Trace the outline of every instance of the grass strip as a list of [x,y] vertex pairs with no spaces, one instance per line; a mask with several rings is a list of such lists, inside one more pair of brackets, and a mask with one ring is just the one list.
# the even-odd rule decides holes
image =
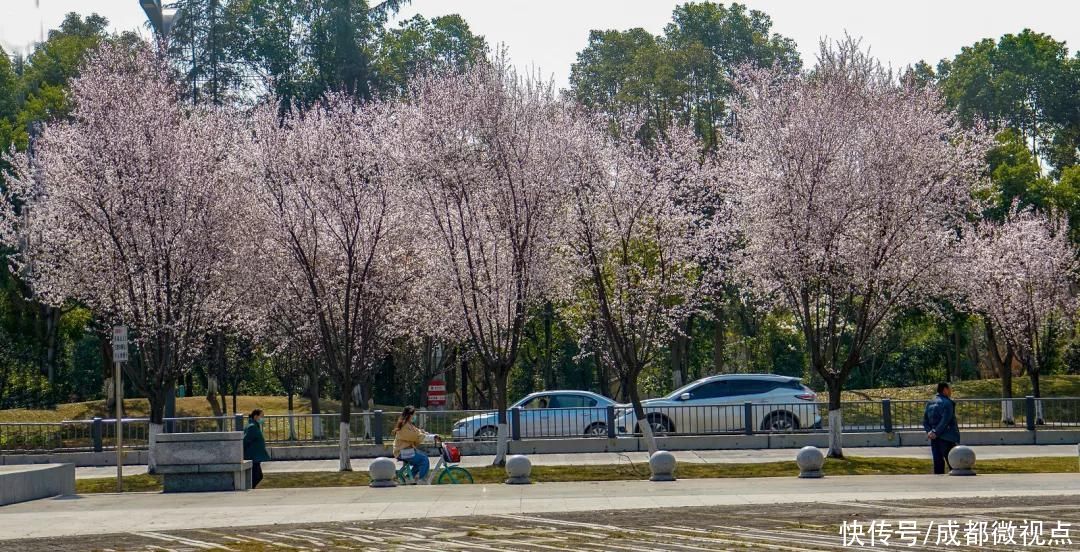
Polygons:
[[[534,482],[569,482],[639,480],[647,479],[649,475],[647,463],[636,464],[567,466],[534,466],[531,474]],[[844,459],[828,459],[824,467],[825,475],[896,475],[927,474],[932,472],[931,460],[925,459],[868,457],[848,457]],[[691,463],[680,463],[675,474],[683,479],[712,478],[793,477],[799,473],[794,461],[781,462],[717,464]],[[366,470],[349,472],[308,472],[268,473],[258,489],[366,486],[370,480]],[[1037,457],[984,460],[977,461],[976,470],[979,474],[1044,473],[1079,473],[1078,463],[1075,457]],[[160,476],[146,475],[135,475],[124,477],[125,491],[159,492],[162,488]],[[76,480],[76,493],[81,494],[115,492],[115,478],[94,478]],[[506,476],[502,468],[489,466],[469,469],[477,484],[502,483]]]

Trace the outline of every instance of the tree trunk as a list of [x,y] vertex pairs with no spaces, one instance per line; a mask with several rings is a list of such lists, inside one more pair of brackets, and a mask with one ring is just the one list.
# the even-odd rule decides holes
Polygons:
[[1001,403],[1001,421],[1007,425],[1015,425],[1012,384],[1012,364],[1014,356],[1012,348],[1007,346],[1006,356],[1002,360],[1000,350],[992,324],[984,318],[984,328],[987,345],[988,358],[992,367],[1001,380],[1002,384]]
[[460,404],[462,410],[469,410],[470,406],[468,390],[470,380],[468,362],[467,356],[463,355],[460,364]]
[[1035,362],[1030,362],[1028,366],[1029,378],[1030,376],[1032,391],[1032,396],[1035,397],[1036,411],[1036,424],[1041,425],[1045,425],[1045,420],[1043,414],[1043,407],[1041,399],[1040,380],[1040,371]]
[[639,430],[640,430],[647,447],[650,456],[658,451],[655,435],[650,422],[644,411],[635,382],[637,378],[636,374],[630,374],[625,379],[623,385],[627,388]]
[[296,440],[296,436],[295,427],[293,393],[291,385],[287,394],[287,402],[288,424],[289,430],[288,439],[292,441]]
[[115,396],[112,386],[114,367],[112,360],[111,336],[107,335],[102,332],[97,332],[103,369],[103,390],[105,399],[106,413],[115,412]]
[[828,412],[828,442],[829,446],[828,457],[835,458],[843,458],[842,442],[843,422],[841,410],[841,380],[834,376],[826,378],[829,395]]
[[[498,413],[498,434],[496,454],[492,465],[500,466],[504,466],[508,450],[508,445],[510,437],[507,416],[507,408],[508,404],[507,395],[507,383],[509,368],[505,370],[499,367],[495,376],[495,400]],[[490,373],[491,369],[486,371]]]
[[552,337],[552,328],[554,313],[553,305],[550,301],[546,301],[544,308],[543,327],[544,331],[543,374],[544,389],[548,390],[557,389],[552,363],[551,345]]
[[714,310],[713,341],[713,352],[712,356],[713,366],[713,372],[718,374],[725,372],[724,367],[724,351],[726,343],[726,322],[724,318],[724,310],[722,305],[717,305]]
[[341,402],[339,430],[339,471],[346,472],[352,471],[349,443],[352,401],[352,380],[350,367],[346,366],[346,374],[342,377],[341,386]]
[[163,389],[151,389],[147,392],[150,409],[150,415],[148,437],[147,473],[151,474],[156,474],[156,446],[157,436],[162,433],[164,412],[166,398],[165,395],[166,391],[171,385],[171,381],[166,381]]
[[321,412],[319,401],[320,396],[319,381],[319,373],[317,360],[313,359],[311,365],[311,371],[309,375],[309,381],[308,390],[312,416],[312,438],[319,441],[323,436],[323,423],[320,416]]
[[962,377],[960,359],[960,321],[958,316],[953,320],[952,329],[953,346],[954,348],[953,353],[951,382],[956,383],[961,381]]
[[212,410],[213,416],[220,417],[224,415],[221,407],[218,401],[217,395],[218,391],[218,382],[216,376],[208,374],[207,379],[206,394],[206,398]]
[[674,338],[671,345],[672,373],[674,388],[681,387],[688,371],[690,347],[692,342],[691,337],[692,326],[694,322],[694,318],[691,314],[688,318],[680,323],[680,331]]

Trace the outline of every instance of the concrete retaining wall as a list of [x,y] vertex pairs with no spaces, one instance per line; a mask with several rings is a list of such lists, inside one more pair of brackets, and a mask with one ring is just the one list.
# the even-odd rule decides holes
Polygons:
[[[65,463],[80,467],[94,467],[116,465],[116,454],[112,451],[105,452],[75,452],[44,454],[14,454],[0,455],[0,465],[16,465]],[[148,450],[125,450],[123,461],[124,465],[146,465],[148,461]]]
[[[658,437],[658,447],[668,450],[795,449],[809,445],[826,448],[828,437],[823,433],[805,433],[801,434],[779,434],[687,436]],[[623,452],[646,451],[647,447],[643,439],[632,437],[620,437],[613,439],[597,438],[545,439],[513,441],[509,442],[509,452],[515,454],[565,454],[595,452]],[[1014,430],[961,430],[962,444],[977,446],[998,445],[1057,444],[1080,444],[1080,429],[1051,429],[1032,431],[1018,429]],[[78,466],[106,466],[115,464],[115,454],[110,452],[96,453],[89,452],[42,455],[0,455],[0,464],[58,463],[72,463]],[[928,442],[922,431],[902,431],[893,433],[844,433],[843,442],[844,447],[872,447],[927,446]],[[283,461],[334,459],[338,457],[337,445],[311,445],[307,446],[273,446],[268,449],[273,460]],[[386,445],[354,444],[349,448],[352,458],[373,458],[392,454],[389,440]],[[464,441],[456,444],[466,456],[495,454],[495,442]],[[146,451],[126,452],[125,464],[146,464]],[[436,454],[434,447],[430,447],[429,453]]]
[[71,464],[44,464],[40,465],[14,467],[10,466],[0,467],[0,506],[32,500],[57,496],[71,495],[75,494],[75,466]]

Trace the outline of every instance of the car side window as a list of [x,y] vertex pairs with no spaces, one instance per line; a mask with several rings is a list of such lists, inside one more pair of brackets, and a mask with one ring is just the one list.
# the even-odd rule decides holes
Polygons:
[[732,394],[731,389],[730,382],[724,381],[717,381],[707,383],[690,390],[691,400],[714,398],[727,396]]
[[759,380],[737,380],[732,382],[733,386],[733,391],[732,395],[753,395],[766,393],[778,386],[774,382]]
[[595,399],[578,395],[558,395],[553,397],[552,398],[552,408],[580,408],[597,406]]
[[549,408],[550,398],[546,396],[539,396],[541,397],[536,397],[521,405],[521,408],[526,409],[538,409]]

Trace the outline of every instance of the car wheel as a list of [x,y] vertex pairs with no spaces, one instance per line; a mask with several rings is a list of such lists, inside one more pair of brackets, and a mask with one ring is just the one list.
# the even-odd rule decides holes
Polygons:
[[647,419],[654,434],[659,434],[674,433],[674,426],[670,419],[664,416],[656,414],[657,415],[649,415]]
[[799,429],[799,424],[794,415],[788,412],[775,412],[766,417],[762,424],[762,431],[791,431]]
[[485,426],[476,431],[475,438],[478,440],[492,440],[496,439],[498,435],[498,431],[497,427],[493,426]]
[[607,426],[603,423],[594,423],[586,429],[585,434],[588,437],[607,437]]

